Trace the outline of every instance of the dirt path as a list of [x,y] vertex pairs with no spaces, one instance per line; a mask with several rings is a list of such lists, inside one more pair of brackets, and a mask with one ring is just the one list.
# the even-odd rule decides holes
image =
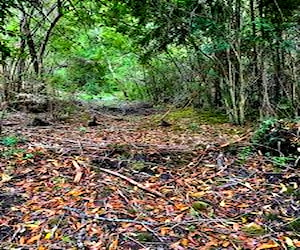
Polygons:
[[221,146],[233,141],[238,141],[246,133],[246,129],[241,129],[228,124],[214,125],[199,124],[198,131],[187,129],[188,119],[167,128],[159,127],[152,116],[102,116],[98,114],[99,127],[86,127],[87,120],[73,119],[71,123],[60,124],[44,127],[28,127],[21,124],[21,116],[12,118],[18,125],[6,127],[5,138],[16,138],[16,143],[1,145],[2,158],[0,163],[1,177],[0,233],[1,249],[163,249],[280,249],[289,242],[297,247],[299,243],[295,229],[296,223],[290,225],[291,218],[297,218],[299,205],[292,196],[284,192],[282,184],[269,182],[264,173],[270,172],[270,168],[261,157],[247,158],[230,153]]

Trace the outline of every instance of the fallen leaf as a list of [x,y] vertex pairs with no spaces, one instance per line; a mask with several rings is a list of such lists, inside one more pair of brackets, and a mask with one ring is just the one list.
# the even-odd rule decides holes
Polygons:
[[19,240],[19,243],[22,245],[24,245],[26,241],[25,237],[23,236],[21,236]]
[[160,233],[162,236],[166,236],[170,231],[170,228],[165,227],[161,227],[163,228],[160,228]]
[[270,243],[265,243],[261,245],[257,248],[257,250],[270,249],[279,247],[279,245],[275,242],[268,242]]
[[225,241],[224,243],[223,241],[222,247],[223,247],[227,248],[231,243],[229,241]]
[[293,244],[297,247],[300,248],[300,240],[293,240]]
[[26,241],[27,244],[31,244],[39,240],[40,240],[40,236],[42,235],[39,234],[37,235],[36,235],[32,237]]
[[78,196],[84,193],[84,191],[76,189],[72,190],[67,193],[67,195]]
[[197,211],[199,211],[207,209],[209,205],[208,203],[201,201],[196,201],[198,202],[194,202],[192,205],[192,208],[196,210]]
[[206,193],[202,191],[200,192],[196,192],[190,193],[190,196],[194,198],[200,198],[204,196],[205,194]]
[[49,232],[45,235],[44,239],[48,240],[51,239],[52,235],[52,234],[53,233]]
[[185,238],[181,239],[181,245],[185,247],[187,247],[189,244],[189,240]]
[[113,241],[110,245],[108,249],[111,250],[117,250],[118,248],[118,239],[117,239],[113,240]]
[[184,211],[190,208],[184,204],[180,203],[179,204],[175,204],[175,207],[181,211]]
[[13,178],[9,175],[4,173],[1,175],[1,181],[3,182],[7,182],[11,180]]
[[233,224],[233,228],[235,231],[239,231],[240,227],[241,226],[237,223],[235,223]]
[[292,239],[288,237],[285,237],[285,241],[288,246],[291,247],[295,248],[295,245]]
[[281,188],[280,193],[282,193],[287,192],[288,189],[287,188],[284,184],[280,183]]
[[222,200],[219,205],[222,207],[225,207],[226,205],[225,200]]
[[257,224],[253,222],[251,223],[250,223],[246,225],[242,228],[243,231],[249,234],[254,235],[261,235],[265,233],[265,229],[260,225]]
[[76,173],[73,181],[76,183],[80,182],[81,179],[83,174],[82,170],[78,163],[74,160],[73,159],[72,163],[76,170],[75,169]]
[[30,224],[25,224],[24,226],[32,230],[34,230],[40,227],[39,223],[28,223]]
[[249,182],[245,182],[244,186],[245,186],[250,189],[253,190],[253,188],[252,188],[250,183]]
[[46,250],[49,249],[43,246],[40,246],[36,249],[39,250]]

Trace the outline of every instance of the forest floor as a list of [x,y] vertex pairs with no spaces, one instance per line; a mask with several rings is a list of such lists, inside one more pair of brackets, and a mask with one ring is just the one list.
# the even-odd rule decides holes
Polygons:
[[[251,130],[247,127],[239,127],[224,123],[195,122],[188,117],[171,121],[172,125],[167,127],[159,126],[157,120],[160,114],[121,115],[97,112],[98,126],[88,127],[86,116],[78,114],[67,123],[56,123],[49,126],[25,126],[23,113],[9,114],[3,122],[5,124],[2,136],[0,167],[0,249],[121,249],[177,249],[300,249],[299,191],[297,182],[283,183],[282,178],[274,173],[274,166],[261,155],[249,152],[248,147]],[[290,169],[285,174],[293,175],[296,170]]]

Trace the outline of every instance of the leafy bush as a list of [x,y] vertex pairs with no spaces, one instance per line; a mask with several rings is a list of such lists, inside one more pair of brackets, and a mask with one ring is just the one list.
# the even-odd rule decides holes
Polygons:
[[276,119],[269,119],[262,121],[259,127],[255,132],[253,136],[252,141],[255,143],[257,143],[262,140],[260,139],[265,136],[265,134],[273,128],[277,121]]
[[284,166],[289,163],[294,162],[299,156],[300,142],[298,132],[299,134],[299,122],[295,121],[285,120],[280,120],[270,119],[262,122],[260,126],[253,136],[252,141],[255,148],[261,151],[264,155],[269,156],[271,161],[278,166]]
[[93,60],[81,57],[75,57],[70,59],[66,68],[62,69],[56,71],[53,79],[52,80],[53,82],[56,81],[56,84],[62,89],[69,91],[79,90],[83,90],[91,94],[96,94],[101,92],[101,86],[103,83],[103,78],[105,74],[106,70],[106,65],[97,60]]

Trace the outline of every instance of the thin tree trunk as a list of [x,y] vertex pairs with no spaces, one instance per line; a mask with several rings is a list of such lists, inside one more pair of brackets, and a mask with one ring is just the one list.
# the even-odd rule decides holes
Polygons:
[[230,50],[227,50],[227,54],[228,72],[228,77],[227,81],[228,89],[229,92],[232,112],[232,122],[238,124],[239,122],[239,118],[237,102],[236,97],[236,89],[235,72],[234,65],[231,60]]
[[40,47],[39,56],[40,71],[43,72],[43,60],[45,55],[46,47],[48,43],[51,36],[53,30],[62,16],[63,16],[62,8],[62,4],[61,0],[57,0],[57,14],[53,21],[51,22],[50,26],[47,31],[44,39]]
[[[252,34],[253,38],[256,38],[256,32],[255,15],[255,8],[254,3],[255,5],[255,0],[250,0],[250,11],[252,26]],[[255,75],[259,74],[258,73],[258,60],[257,47],[255,43],[253,46],[253,70]]]
[[28,16],[25,10],[23,8],[23,12],[24,18],[23,16],[24,21],[22,27],[22,32],[25,36],[25,37],[31,58],[31,62],[33,65],[34,71],[36,75],[39,75],[39,66],[38,57],[34,41],[30,30],[30,26]]

